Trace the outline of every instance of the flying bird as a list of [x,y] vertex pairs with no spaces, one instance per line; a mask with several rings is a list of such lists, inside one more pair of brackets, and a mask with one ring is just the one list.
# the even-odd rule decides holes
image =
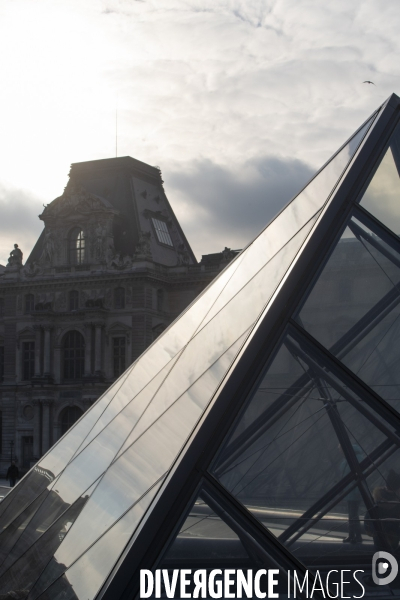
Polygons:
[[374,82],[368,80],[363,82],[364,83],[370,84],[377,85],[375,84],[374,83]]

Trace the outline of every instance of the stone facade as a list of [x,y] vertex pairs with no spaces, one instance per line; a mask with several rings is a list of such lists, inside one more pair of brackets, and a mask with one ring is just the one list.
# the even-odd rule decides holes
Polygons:
[[165,195],[160,170],[128,157],[72,164],[69,181],[62,195],[46,206],[39,218],[44,222],[44,229],[25,264],[21,250],[16,243],[6,267],[0,274],[0,396],[1,436],[0,473],[4,473],[13,456],[23,472],[46,451],[128,367],[208,284],[237,253],[226,248],[219,254],[207,255],[198,263]]

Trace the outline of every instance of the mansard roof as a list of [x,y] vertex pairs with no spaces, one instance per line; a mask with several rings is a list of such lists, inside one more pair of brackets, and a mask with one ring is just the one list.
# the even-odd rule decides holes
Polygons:
[[[63,209],[66,217],[70,205],[74,203],[74,216],[83,212],[73,200],[80,190],[82,197],[96,199],[106,207],[115,211],[113,223],[114,246],[121,255],[134,256],[143,235],[148,236],[152,261],[169,266],[174,266],[182,261],[189,265],[198,263],[169,202],[164,191],[160,169],[127,156],[122,157],[74,163],[71,166],[68,183],[62,195],[46,206],[40,218],[45,221]],[[43,231],[26,263],[39,261],[43,251],[44,233]],[[160,223],[164,223],[169,232],[171,243],[161,243],[156,230]]]

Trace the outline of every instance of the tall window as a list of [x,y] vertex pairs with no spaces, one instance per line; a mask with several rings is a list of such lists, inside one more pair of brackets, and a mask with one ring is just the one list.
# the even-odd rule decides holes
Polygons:
[[126,367],[126,341],[125,337],[114,337],[113,340],[113,359],[114,373],[114,377],[118,377],[120,375],[125,371]]
[[4,378],[4,347],[2,344],[0,347],[0,382],[3,382]]
[[156,218],[152,218],[152,222],[157,236],[158,241],[163,244],[170,246],[173,246],[173,243],[169,233],[167,223]]
[[85,259],[85,240],[83,231],[79,228],[75,228],[70,232],[69,239],[69,262],[72,264],[83,264]]
[[4,298],[0,298],[0,318],[4,317]]
[[23,342],[23,353],[22,351],[23,359],[23,380],[31,380],[34,375],[35,351],[35,344],[33,341]]
[[64,435],[73,424],[82,416],[83,412],[79,407],[75,406],[72,406],[64,408],[60,415],[61,431],[61,435]]
[[3,418],[2,411],[0,411],[0,453],[2,453],[3,439]]
[[125,308],[125,290],[123,287],[119,287],[114,290],[114,308],[118,309],[122,309]]
[[75,290],[73,290],[69,292],[69,309],[70,311],[77,310],[79,307],[79,292]]
[[82,335],[77,331],[70,331],[64,336],[63,352],[64,379],[69,380],[81,379],[84,372],[84,340]]
[[22,464],[24,468],[29,469],[31,465],[31,462],[34,456],[33,451],[33,436],[22,436]]
[[32,294],[26,294],[25,297],[25,305],[24,310],[25,314],[31,314],[34,310],[34,295]]

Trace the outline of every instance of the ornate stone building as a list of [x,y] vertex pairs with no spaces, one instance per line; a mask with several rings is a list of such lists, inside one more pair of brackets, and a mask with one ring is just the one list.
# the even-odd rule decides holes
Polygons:
[[16,458],[21,469],[25,470],[53,444],[205,287],[237,252],[226,249],[219,254],[207,255],[198,263],[165,195],[160,170],[130,157],[124,157],[72,164],[69,181],[62,195],[46,206],[39,217],[44,223],[44,229],[25,264],[20,248],[15,244],[6,267],[0,275],[0,408],[1,412],[0,473],[4,473],[12,457]]

